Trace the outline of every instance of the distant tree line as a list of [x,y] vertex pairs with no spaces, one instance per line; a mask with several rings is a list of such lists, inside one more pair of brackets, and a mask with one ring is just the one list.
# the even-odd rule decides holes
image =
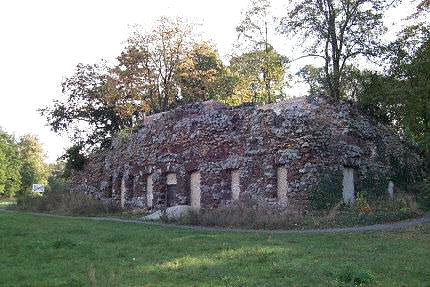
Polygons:
[[14,136],[6,132],[0,127],[0,197],[9,197],[18,194],[22,194],[30,192],[32,189],[32,184],[47,184],[49,176],[54,167],[45,163],[42,146],[36,137],[28,134],[23,136],[17,141]]

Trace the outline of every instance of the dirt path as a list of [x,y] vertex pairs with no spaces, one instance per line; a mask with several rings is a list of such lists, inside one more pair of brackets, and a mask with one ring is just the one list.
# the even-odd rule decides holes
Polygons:
[[292,234],[307,234],[330,233],[339,233],[375,231],[386,231],[406,228],[430,223],[430,213],[426,213],[422,218],[407,220],[394,223],[369,225],[367,226],[345,227],[320,229],[294,230],[263,230],[245,229],[231,228],[213,227],[193,226],[185,225],[167,224],[143,221],[139,220],[124,219],[112,217],[89,217],[67,216],[42,213],[16,211],[3,209],[0,209],[0,212],[16,213],[20,213],[33,215],[72,219],[81,219],[101,221],[119,222],[128,223],[141,224],[160,227],[181,229],[185,230],[196,231],[223,232],[261,233]]

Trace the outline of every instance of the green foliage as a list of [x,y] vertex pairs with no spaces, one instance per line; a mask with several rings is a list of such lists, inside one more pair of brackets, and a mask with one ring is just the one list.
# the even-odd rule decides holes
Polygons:
[[63,161],[57,161],[56,163],[52,164],[49,165],[50,175],[48,178],[48,183],[46,187],[46,192],[63,192],[66,190],[67,186],[67,179],[65,175],[65,166],[67,164]]
[[424,178],[425,171],[423,166],[416,166],[415,159],[410,157],[409,157],[407,153],[402,153],[395,156],[390,154],[389,160],[390,164],[393,168],[394,172],[392,178],[393,182],[403,190],[406,191],[410,191],[410,188],[416,184],[422,182]]
[[218,53],[213,46],[208,43],[203,43],[199,44],[196,44],[181,63],[179,64],[176,77],[181,88],[181,99],[178,100],[182,103],[187,103],[199,101],[205,101],[211,99],[221,100],[231,95],[237,80],[231,73],[227,67],[225,67]]
[[227,103],[234,103],[235,105],[249,102],[265,104],[273,102],[284,97],[283,89],[286,85],[285,79],[286,73],[286,59],[278,53],[269,45],[268,50],[257,50],[234,57],[230,60],[230,69],[233,74],[237,76],[238,80],[235,86],[233,95],[223,101]]
[[121,130],[117,133],[116,137],[120,142],[124,143],[129,139],[131,134],[132,134],[133,130],[129,128],[126,128]]
[[83,146],[85,150],[110,147],[113,137],[122,130],[133,128],[141,123],[146,115],[167,111],[184,103],[229,97],[237,80],[222,63],[215,48],[207,42],[199,40],[196,31],[196,26],[181,18],[162,17],[156,20],[151,30],[136,26],[130,35],[122,52],[117,58],[117,65],[109,66],[104,62],[92,65],[78,64],[74,74],[63,81],[62,86],[63,98],[40,110],[41,114],[45,117],[54,132],[67,133],[74,140],[74,144]]
[[236,47],[246,52],[231,59],[231,70],[239,76],[239,82],[234,94],[228,101],[237,105],[245,102],[264,103],[271,103],[283,97],[283,89],[285,85],[286,69],[285,65],[287,61],[286,57],[279,55],[269,43],[268,38],[273,34],[276,20],[271,13],[271,4],[269,0],[250,0],[248,7],[242,14],[241,20],[236,29],[238,36]]
[[417,204],[420,209],[426,212],[430,212],[430,178],[428,178],[419,183],[414,186],[415,188],[418,192],[416,192],[417,196]]
[[400,1],[368,0],[362,1],[348,0],[344,1],[336,0],[325,1],[321,0],[295,0],[289,2],[288,14],[281,19],[278,31],[289,36],[297,37],[302,40],[301,44],[305,53],[303,57],[313,57],[322,61],[322,66],[324,85],[332,98],[340,98],[345,87],[349,85],[348,74],[354,59],[361,57],[373,58],[380,55],[382,38],[386,30],[383,24],[383,16],[387,8]]
[[[352,65],[348,65],[343,68],[343,74],[341,80],[341,84],[339,88],[339,95],[344,98],[355,100],[360,93],[362,92],[370,77],[372,77],[373,73],[367,70],[360,71],[360,70]],[[309,89],[308,93],[311,95],[329,95],[331,91],[326,78],[324,68],[313,65],[306,65],[300,69],[297,75],[303,79],[305,83],[309,85]],[[376,116],[376,113],[371,115]],[[368,113],[370,113],[369,109]]]
[[83,146],[81,145],[75,145],[67,149],[66,153],[63,157],[62,159],[65,160],[64,175],[67,179],[72,174],[73,170],[77,171],[82,169],[84,166],[87,160],[86,156],[83,152]]
[[21,176],[20,172],[21,168],[21,158],[18,144],[15,140],[13,136],[5,132],[0,128],[0,197],[6,196],[7,197],[13,196],[20,190],[21,186]]
[[[53,104],[40,110],[41,115],[45,117],[52,130],[57,133],[67,133],[73,138],[75,143],[81,145],[106,147],[110,145],[112,136],[122,128],[132,126],[133,118],[137,116],[130,108],[130,99],[123,99],[117,91],[116,86],[109,73],[109,69],[104,63],[91,65],[78,64],[75,71],[74,75],[64,80],[62,84],[62,90],[63,98],[60,100],[54,100]],[[139,109],[141,107],[133,105],[132,107]]]
[[[425,158],[427,163],[430,162],[430,100],[429,96],[430,90],[430,49],[429,30],[424,27],[410,27],[400,35],[402,36],[392,43],[389,48],[390,66],[384,75],[375,73],[364,82],[363,90],[358,96],[359,104],[366,110],[380,118],[382,116],[408,139],[417,144]],[[421,34],[421,37],[416,36]]]
[[314,188],[310,190],[308,194],[311,206],[315,210],[328,210],[330,209],[342,200],[342,172],[338,171],[333,172],[325,173],[320,179],[318,183]]
[[43,148],[37,137],[30,135],[24,135],[20,140],[19,145],[22,163],[21,166],[21,192],[30,192],[32,188],[32,184],[42,184],[46,185],[48,182],[49,169],[44,160],[44,155]]
[[368,201],[364,195],[363,192],[358,192],[356,197],[356,201],[355,203],[356,207],[360,213],[365,213],[363,214],[369,213],[372,211],[368,202]]
[[358,182],[357,187],[363,197],[367,200],[375,200],[387,197],[388,195],[387,189],[390,178],[389,176],[383,173],[378,169],[373,168],[369,168],[365,173],[361,174]]

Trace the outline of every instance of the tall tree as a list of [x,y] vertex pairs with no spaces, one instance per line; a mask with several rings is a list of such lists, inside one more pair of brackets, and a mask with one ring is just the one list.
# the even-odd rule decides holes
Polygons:
[[84,147],[84,151],[98,146],[109,147],[112,139],[120,130],[133,128],[145,115],[165,111],[175,107],[183,101],[181,94],[181,83],[184,79],[179,76],[181,66],[198,43],[198,38],[195,32],[195,26],[180,18],[170,18],[162,17],[157,20],[152,30],[146,31],[141,27],[137,26],[131,34],[123,51],[117,58],[117,64],[111,68],[104,63],[92,65],[79,64],[74,75],[66,79],[62,84],[63,99],[54,101],[53,105],[40,110],[53,130],[58,133],[68,132],[76,146]]
[[399,52],[392,60],[392,65],[386,75],[381,75],[375,74],[370,81],[368,81],[359,99],[361,105],[374,108],[386,115],[394,126],[400,131],[419,145],[428,162],[430,162],[430,40],[427,40],[421,44],[415,53],[411,55]]
[[184,103],[209,100],[209,99],[222,100],[231,96],[237,80],[224,65],[220,58],[218,53],[212,45],[208,43],[203,43],[199,44],[196,44],[184,60],[179,65],[177,72],[176,78],[180,87],[181,93],[180,101]]
[[0,196],[13,196],[20,190],[21,186],[21,177],[20,173],[21,163],[21,159],[19,151],[19,147],[13,136],[3,131],[0,126]]
[[37,137],[27,134],[20,138],[19,147],[22,161],[20,175],[21,173],[21,191],[30,191],[33,184],[47,184],[47,180],[49,175],[49,170],[48,166],[44,163],[44,155],[43,148]]
[[46,118],[53,131],[59,133],[68,133],[74,143],[88,147],[101,146],[109,147],[111,137],[124,128],[131,127],[133,123],[132,113],[126,112],[126,108],[130,106],[130,101],[134,111],[139,108],[134,106],[136,103],[122,98],[112,77],[109,73],[109,69],[104,63],[91,65],[78,64],[74,75],[64,80],[62,84],[63,99],[55,100],[51,106],[40,109],[41,114]]
[[140,80],[143,84],[147,97],[151,107],[151,112],[159,112],[166,111],[176,106],[180,101],[180,87],[176,75],[181,64],[187,57],[197,43],[199,37],[195,31],[195,26],[180,18],[172,18],[162,17],[157,20],[153,29],[149,32],[145,32],[141,27],[137,26],[128,40],[128,45],[124,54],[130,54],[130,51],[134,51],[135,55],[140,59],[139,64],[143,71],[140,75]]
[[[311,95],[319,95],[323,94],[325,95],[330,94],[330,90],[327,84],[324,68],[313,65],[307,65],[302,67],[297,74],[299,76],[309,85],[308,93]],[[348,84],[343,86],[342,91],[342,95],[346,97],[354,100],[357,98],[357,94],[361,92],[362,88],[363,81],[369,77],[371,72],[368,70],[360,70],[353,65],[349,65],[344,67],[343,76],[343,81]]]
[[430,5],[425,1],[416,1],[416,11],[404,21],[405,27],[398,36],[387,48],[387,55],[390,65],[383,73],[374,73],[363,81],[363,89],[358,98],[360,105],[378,117],[382,117],[406,137],[417,143],[430,164],[430,24],[428,20],[430,13]]
[[230,60],[230,69],[232,73],[238,77],[234,92],[229,101],[236,101],[239,103],[247,102],[262,103],[270,103],[284,96],[283,89],[286,85],[285,80],[285,69],[286,58],[277,53],[270,45],[268,51],[262,50],[245,53]]
[[248,51],[255,52],[254,56],[258,56],[261,57],[259,68],[261,69],[263,86],[266,100],[268,102],[273,102],[275,95],[272,95],[272,81],[270,73],[273,62],[273,48],[269,43],[269,31],[274,25],[274,19],[270,12],[271,6],[270,0],[250,0],[248,8],[242,15],[242,19],[236,29],[238,33],[238,41],[242,37],[245,41],[245,45],[249,46]]
[[369,0],[293,0],[286,16],[281,19],[278,31],[289,36],[300,35],[306,53],[303,57],[314,57],[321,58],[324,62],[324,73],[327,88],[331,97],[336,98],[343,96],[344,87],[348,84],[345,80],[346,69],[356,57],[362,56],[372,58],[380,55],[382,38],[386,30],[382,20],[385,10],[399,1]]

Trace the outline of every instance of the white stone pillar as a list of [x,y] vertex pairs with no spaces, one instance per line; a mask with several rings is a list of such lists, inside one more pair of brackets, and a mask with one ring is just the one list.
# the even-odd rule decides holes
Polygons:
[[388,186],[388,194],[390,199],[394,199],[394,183],[391,181],[389,181]]
[[354,169],[345,167],[343,170],[343,183],[342,181],[343,189],[342,191],[343,195],[343,201],[346,203],[352,203],[355,201],[354,188],[355,188],[354,183]]
[[193,172],[190,177],[190,200],[192,209],[197,211],[200,209],[201,205],[201,181],[200,172]]
[[153,204],[153,181],[152,174],[151,174],[147,176],[146,185],[146,194],[147,206],[148,208],[152,208]]
[[237,200],[239,199],[240,189],[240,174],[239,170],[232,170],[231,173],[231,186],[232,198],[233,200]]
[[176,174],[174,173],[168,173],[166,177],[166,181],[167,185],[173,185],[177,184]]
[[285,166],[279,166],[277,169],[277,194],[278,200],[279,200],[283,201],[287,199],[287,195],[289,190],[287,174],[287,170]]
[[125,180],[125,176],[123,176],[121,180],[120,195],[120,204],[121,208],[124,208],[125,204],[126,185]]
[[113,201],[115,200],[116,196],[115,191],[116,193],[115,186],[115,182],[114,184],[113,179],[111,179],[111,196]]

